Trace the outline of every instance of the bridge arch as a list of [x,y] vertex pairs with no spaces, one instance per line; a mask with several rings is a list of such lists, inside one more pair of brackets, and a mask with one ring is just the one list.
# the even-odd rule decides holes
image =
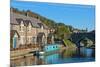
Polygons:
[[78,41],[79,45],[79,47],[88,47],[93,45],[93,41],[87,37],[84,37],[82,38]]
[[92,41],[91,42],[93,45],[95,42],[95,31],[91,31],[93,32],[81,33],[73,33],[70,38],[71,41],[76,44],[77,47],[80,47],[81,46],[80,43],[81,42],[84,40]]

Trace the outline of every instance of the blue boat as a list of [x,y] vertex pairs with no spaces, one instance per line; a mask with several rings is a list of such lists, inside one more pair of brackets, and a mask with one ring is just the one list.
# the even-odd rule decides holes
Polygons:
[[47,44],[49,45],[45,45],[43,50],[46,52],[58,50],[60,49],[60,44]]

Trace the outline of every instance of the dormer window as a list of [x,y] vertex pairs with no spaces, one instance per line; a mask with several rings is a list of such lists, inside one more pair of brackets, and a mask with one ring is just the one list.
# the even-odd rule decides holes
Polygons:
[[24,25],[23,21],[21,21],[20,26],[20,31],[23,32],[24,30]]
[[19,23],[24,20],[21,18],[16,18],[16,21]]
[[38,23],[38,24],[42,30],[43,28],[44,30],[44,27],[42,23]]

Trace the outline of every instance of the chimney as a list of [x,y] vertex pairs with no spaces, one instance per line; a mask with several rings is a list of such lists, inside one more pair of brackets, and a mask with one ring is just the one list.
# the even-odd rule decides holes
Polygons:
[[25,14],[26,17],[30,16],[29,15],[29,11],[27,10]]

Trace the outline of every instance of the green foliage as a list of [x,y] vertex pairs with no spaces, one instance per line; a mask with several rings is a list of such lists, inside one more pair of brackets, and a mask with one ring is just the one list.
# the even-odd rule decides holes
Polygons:
[[57,23],[55,30],[56,29],[55,35],[58,37],[60,38],[58,39],[63,39],[69,37],[69,36],[71,33],[70,29],[68,28],[70,27],[62,23]]
[[76,47],[76,45],[69,40],[65,39],[63,40],[64,42],[67,47]]
[[25,11],[23,11],[25,10],[21,11],[16,8],[11,8],[13,12],[20,14],[27,15],[31,17],[33,17],[40,20],[46,25],[50,28],[51,28],[55,29],[55,33],[54,33],[56,38],[61,39],[63,39],[69,37],[72,31],[73,26],[72,28],[72,26],[66,25],[63,23],[58,23],[52,20],[39,15],[39,14],[33,12],[29,10]]

